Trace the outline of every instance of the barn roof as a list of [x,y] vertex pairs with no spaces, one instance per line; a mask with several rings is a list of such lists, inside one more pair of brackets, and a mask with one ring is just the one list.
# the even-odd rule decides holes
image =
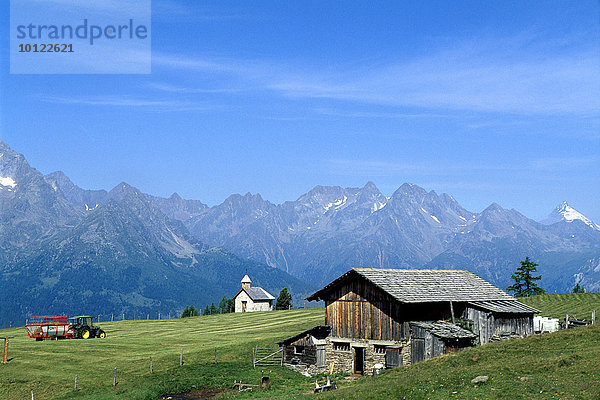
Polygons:
[[512,301],[499,301],[495,300],[489,301],[475,301],[469,302],[470,305],[481,308],[485,310],[500,313],[538,313],[539,310],[519,302],[513,299]]
[[326,325],[322,325],[320,326],[316,326],[298,334],[278,342],[279,345],[287,345],[296,341],[297,340],[302,338],[309,334],[316,337],[318,339],[323,339],[329,335],[331,331],[331,327]]
[[514,298],[473,273],[465,270],[431,270],[397,269],[354,268],[310,296],[306,300],[320,300],[325,298],[328,293],[347,281],[358,278],[363,278],[387,293],[400,302],[405,303],[440,302],[454,301],[459,302],[494,301],[506,301],[517,302]]
[[260,287],[252,287],[248,289],[243,289],[253,301],[273,300],[276,297],[272,296],[269,292]]
[[410,322],[410,326],[416,326],[427,330],[433,335],[443,339],[472,339],[476,337],[474,333],[459,326],[445,321],[437,321],[433,322]]

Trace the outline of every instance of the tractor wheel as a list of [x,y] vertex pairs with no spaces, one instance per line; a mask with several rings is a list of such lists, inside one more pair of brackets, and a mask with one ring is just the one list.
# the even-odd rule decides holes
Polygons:
[[90,330],[87,328],[83,328],[80,333],[80,337],[84,339],[88,339],[90,336]]
[[102,339],[106,337],[106,333],[101,329],[99,329],[96,333],[96,337]]

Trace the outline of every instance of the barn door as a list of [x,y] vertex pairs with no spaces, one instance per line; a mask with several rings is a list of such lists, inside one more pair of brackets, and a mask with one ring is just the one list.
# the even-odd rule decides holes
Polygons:
[[325,345],[317,345],[316,353],[317,367],[324,367],[325,365],[325,354],[326,356],[325,349]]
[[413,364],[425,360],[425,338],[414,338],[414,336],[411,340],[411,363]]
[[360,347],[354,347],[354,373],[357,374],[363,374],[364,372],[364,348]]
[[395,347],[388,347],[387,349],[386,347],[385,358],[385,367],[388,368],[393,368],[402,365],[402,363],[400,353],[400,349]]

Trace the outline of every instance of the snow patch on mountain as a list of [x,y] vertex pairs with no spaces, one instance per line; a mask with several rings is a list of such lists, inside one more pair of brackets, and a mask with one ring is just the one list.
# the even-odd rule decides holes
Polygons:
[[564,200],[561,204],[559,204],[545,220],[541,221],[541,223],[548,225],[563,221],[570,223],[578,219],[594,229],[600,230],[600,226],[596,224],[592,221],[576,210],[572,207]]
[[385,202],[374,202],[372,208],[372,213],[382,209],[383,208],[388,204]]
[[13,190],[17,185],[13,178],[9,177],[4,177],[0,176],[0,185],[4,186],[5,187],[11,187]]
[[326,213],[331,207],[333,207],[335,211],[336,210],[344,206],[345,205],[348,198],[348,197],[344,195],[342,199],[339,199],[324,206],[323,207]]

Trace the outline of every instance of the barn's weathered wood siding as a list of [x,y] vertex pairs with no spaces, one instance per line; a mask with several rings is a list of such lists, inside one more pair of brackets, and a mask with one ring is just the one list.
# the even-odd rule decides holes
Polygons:
[[347,282],[330,292],[325,300],[325,323],[332,327],[331,335],[336,337],[359,338],[378,340],[390,340],[394,341],[407,339],[408,331],[408,321],[417,320],[442,320],[450,318],[450,302],[435,302],[411,304],[404,304],[400,303],[384,291],[364,279],[355,279]]
[[533,334],[533,314],[514,314],[494,313],[476,308],[471,307],[467,307],[463,315],[465,319],[473,322],[473,330],[478,336],[480,344],[485,344],[490,342],[494,337],[497,338],[508,335],[519,336],[524,337]]
[[411,326],[411,362],[414,363],[426,360],[444,354],[446,351],[446,345],[441,339],[433,335],[425,329],[415,326]]
[[[317,350],[316,346],[312,343],[310,334],[287,345],[283,346],[284,358],[284,362],[292,363],[290,362],[306,364],[308,365],[317,364]],[[303,346],[304,352],[301,354],[296,354],[295,351],[296,346]]]
[[326,300],[325,323],[332,327],[331,335],[336,337],[359,338],[382,340],[402,340],[405,336],[406,327],[400,314],[400,310],[395,301],[389,295],[373,285],[363,280],[354,280],[347,282],[336,290],[331,292]]

